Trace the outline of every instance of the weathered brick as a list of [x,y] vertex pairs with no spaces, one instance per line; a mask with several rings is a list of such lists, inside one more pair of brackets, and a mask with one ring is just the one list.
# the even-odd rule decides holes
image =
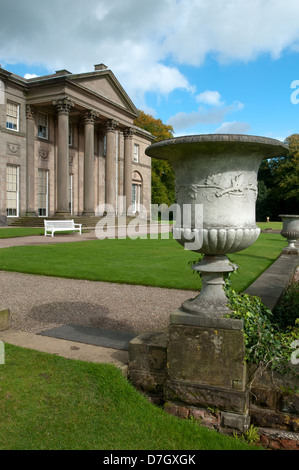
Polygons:
[[190,409],[187,407],[182,406],[174,403],[168,402],[167,401],[164,405],[164,411],[168,412],[167,413],[180,418],[184,419],[188,419],[189,417]]
[[294,432],[299,432],[299,416],[290,415],[285,413],[275,412],[268,410],[263,410],[251,405],[250,412],[251,420],[254,425],[259,427],[263,427],[277,429]]
[[163,396],[164,385],[165,379],[165,374],[154,373],[150,371],[142,370],[134,370],[130,369],[128,375],[129,379],[136,388],[142,392],[147,394],[151,396]]
[[291,394],[289,395],[283,395],[281,398],[281,411],[285,413],[294,414],[299,415],[299,395],[297,394]]
[[253,404],[258,406],[276,411],[277,405],[277,392],[276,390],[260,388],[252,388],[251,391],[251,400]]
[[181,402],[190,406],[202,408],[210,408],[240,413],[244,413],[248,406],[248,394],[240,391],[232,390],[228,390],[221,388],[185,382],[167,380],[165,384],[165,398],[170,401],[177,402]]
[[297,442],[293,440],[285,439],[281,439],[280,441],[281,447],[285,450],[299,450],[299,443],[297,440]]
[[207,425],[219,426],[220,424],[220,412],[213,412],[206,409],[202,409],[192,408],[190,410],[190,416],[194,418],[197,422],[198,419],[202,424]]
[[260,439],[260,443],[263,447],[275,450],[299,450],[299,434],[291,432],[268,428],[259,428]]

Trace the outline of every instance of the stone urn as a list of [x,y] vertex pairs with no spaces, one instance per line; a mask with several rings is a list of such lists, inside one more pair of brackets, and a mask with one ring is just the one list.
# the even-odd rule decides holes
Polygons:
[[283,253],[288,254],[292,254],[299,255],[299,249],[295,245],[296,240],[299,239],[299,215],[279,215],[283,222],[283,227],[280,233],[283,237],[287,239],[288,243],[287,247],[283,249]]
[[256,241],[261,231],[256,225],[255,210],[257,194],[257,175],[261,161],[266,158],[285,156],[288,152],[288,148],[278,140],[255,136],[226,134],[196,135],[174,138],[154,143],[145,150],[149,157],[168,160],[173,165],[176,181],[176,199],[179,210],[173,230],[173,236],[184,247],[205,256],[192,268],[202,273],[202,288],[198,297],[184,301],[180,310],[189,314],[219,318],[229,311],[228,301],[223,288],[225,274],[238,268],[228,260],[227,254],[238,252],[247,248]]

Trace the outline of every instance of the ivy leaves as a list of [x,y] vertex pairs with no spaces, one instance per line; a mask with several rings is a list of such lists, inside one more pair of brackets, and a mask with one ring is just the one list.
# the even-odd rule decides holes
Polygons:
[[292,369],[289,365],[293,351],[292,344],[294,340],[299,339],[299,328],[297,325],[283,329],[279,328],[278,324],[274,321],[272,312],[263,304],[260,298],[246,294],[237,293],[232,289],[229,277],[225,283],[225,292],[229,300],[229,304],[232,311],[228,316],[242,320],[244,327],[244,335],[246,355],[246,361],[265,366],[269,365],[272,369],[282,373],[290,372]]

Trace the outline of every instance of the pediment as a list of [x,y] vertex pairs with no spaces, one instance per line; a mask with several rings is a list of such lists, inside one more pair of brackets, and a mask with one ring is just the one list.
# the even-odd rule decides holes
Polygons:
[[133,103],[123,88],[117,80],[111,71],[105,71],[104,73],[100,73],[94,72],[95,73],[75,75],[68,77],[77,84],[91,91],[96,94],[101,98],[104,98],[110,101],[132,113],[137,114],[139,113]]

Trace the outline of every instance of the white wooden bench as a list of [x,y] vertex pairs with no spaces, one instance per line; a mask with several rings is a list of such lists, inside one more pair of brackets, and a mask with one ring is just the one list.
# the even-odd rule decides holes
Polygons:
[[50,235],[53,237],[55,232],[70,231],[79,231],[81,235],[81,230],[82,224],[76,224],[75,225],[74,220],[44,220],[44,227],[45,231],[44,234],[45,236]]

